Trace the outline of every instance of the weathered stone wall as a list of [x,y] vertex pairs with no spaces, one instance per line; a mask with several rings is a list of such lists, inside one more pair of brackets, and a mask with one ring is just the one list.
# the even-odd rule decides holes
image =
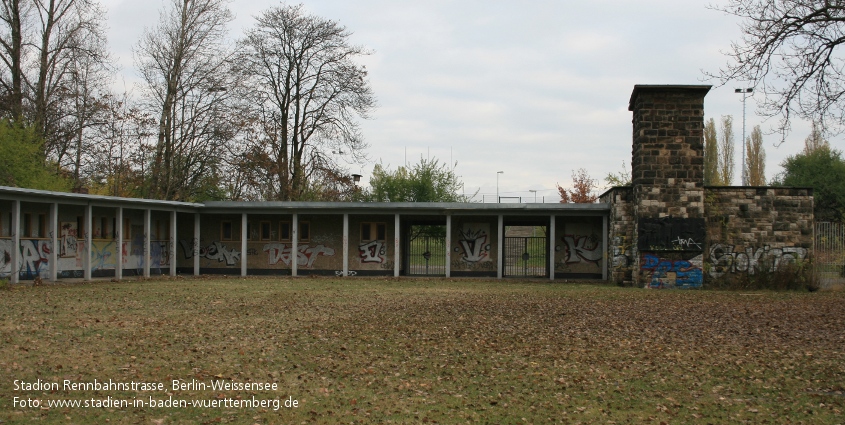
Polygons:
[[807,188],[762,187],[706,187],[705,194],[707,239],[704,269],[707,280],[726,279],[732,280],[750,277],[767,272],[774,272],[788,264],[801,263],[808,260],[813,246],[813,209],[812,190]]
[[629,108],[633,113],[632,187],[635,226],[632,246],[634,265],[633,284],[654,287],[700,287],[703,283],[701,264],[703,254],[704,224],[703,158],[704,98],[711,86],[666,86],[636,85],[631,96]]
[[812,256],[813,236],[813,203],[811,190],[802,188],[744,187],[703,187],[703,104],[709,86],[638,86],[632,92],[629,108],[633,114],[632,187],[614,188],[602,195],[601,201],[611,204],[608,257],[612,259],[609,272],[612,282],[654,288],[694,288],[713,283],[775,272],[789,264],[802,264]]
[[610,259],[608,276],[610,281],[628,286],[633,283],[633,275],[634,265],[633,252],[635,248],[634,237],[634,230],[635,224],[632,199],[633,194],[630,186],[612,188],[600,196],[600,202],[610,204],[608,235],[609,246],[607,255]]

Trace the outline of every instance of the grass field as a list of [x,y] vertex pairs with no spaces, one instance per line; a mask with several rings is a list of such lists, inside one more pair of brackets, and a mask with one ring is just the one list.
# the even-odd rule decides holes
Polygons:
[[[692,291],[661,291],[561,283],[430,279],[230,279],[183,279],[25,287],[0,292],[0,422],[5,423],[247,424],[374,423],[597,423],[717,423],[845,423],[845,292],[800,293]],[[278,384],[278,390],[172,389],[172,381],[208,383],[214,380]],[[106,382],[163,384],[163,390],[65,390],[64,380],[74,383]],[[46,407],[48,401],[79,400],[98,405],[109,399],[145,402],[145,407]],[[149,400],[217,400],[223,407],[148,407]],[[57,383],[59,390],[15,389],[15,381]],[[236,401],[279,400],[281,407],[231,407]],[[41,400],[41,407],[14,406],[14,398]],[[285,408],[283,400],[297,400],[298,407]]]

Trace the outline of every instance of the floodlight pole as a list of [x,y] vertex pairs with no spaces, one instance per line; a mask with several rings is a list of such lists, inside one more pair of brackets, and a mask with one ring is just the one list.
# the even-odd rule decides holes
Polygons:
[[743,107],[743,120],[742,143],[742,169],[741,182],[742,186],[746,186],[748,183],[747,179],[746,156],[746,98],[748,97],[748,93],[752,93],[754,88],[746,88],[744,89],[735,89],[735,93],[740,93],[744,96],[742,97]]
[[504,171],[498,171],[497,174],[497,194],[496,203],[499,203],[499,175],[504,173]]

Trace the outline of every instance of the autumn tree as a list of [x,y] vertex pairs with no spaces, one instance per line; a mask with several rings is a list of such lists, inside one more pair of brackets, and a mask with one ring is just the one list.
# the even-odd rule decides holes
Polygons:
[[273,7],[261,13],[240,43],[239,72],[247,77],[245,91],[253,130],[244,151],[248,167],[254,175],[248,178],[260,185],[262,199],[295,200],[307,199],[315,186],[331,185],[335,178],[346,174],[340,161],[332,152],[343,152],[342,158],[349,163],[364,163],[366,146],[356,119],[366,118],[376,103],[368,82],[366,68],[355,61],[369,52],[350,42],[351,33],[337,22],[309,14],[299,5]]
[[763,146],[763,135],[760,126],[756,125],[753,129],[746,142],[746,157],[747,185],[752,186],[763,186],[766,184],[765,171],[765,163],[766,157],[765,150]]
[[610,172],[605,176],[605,180],[606,184],[610,187],[623,186],[627,186],[631,185],[631,172],[627,167],[623,159],[622,165],[622,169],[616,173]]
[[160,199],[177,200],[196,200],[218,196],[215,189],[219,184],[220,174],[228,153],[228,145],[235,137],[236,127],[233,123],[241,118],[232,108],[231,98],[237,83],[238,74],[230,69],[231,55],[225,38],[227,25],[233,18],[225,0],[172,0],[161,14],[158,26],[145,32],[135,51],[136,62],[143,79],[142,105],[144,110],[157,118],[157,129],[149,156],[141,160],[149,163],[146,196]]
[[830,147],[829,143],[826,139],[819,125],[815,122],[813,122],[811,132],[805,140],[804,154],[809,154],[818,149],[829,149]]
[[704,131],[704,185],[709,186],[718,185],[722,181],[719,171],[719,146],[718,135],[714,118],[710,118],[705,124]]
[[740,40],[733,43],[728,53],[729,61],[715,76],[724,84],[733,81],[751,81],[755,86],[755,92],[764,94],[760,109],[765,116],[779,117],[779,128],[784,134],[790,130],[790,120],[794,117],[820,123],[826,127],[842,129],[845,122],[845,76],[842,72],[842,46],[845,41],[845,3],[839,1],[819,0],[731,0],[718,9],[742,19]]
[[732,184],[734,173],[734,146],[733,121],[731,115],[721,117],[721,125],[719,137],[718,164],[717,163],[718,173],[718,179],[713,181],[713,185],[728,186]]
[[595,189],[599,186],[597,180],[591,178],[588,173],[584,168],[572,171],[572,179],[573,185],[572,189],[566,189],[558,184],[557,188],[561,197],[560,203],[594,203],[598,199],[598,195],[594,193]]

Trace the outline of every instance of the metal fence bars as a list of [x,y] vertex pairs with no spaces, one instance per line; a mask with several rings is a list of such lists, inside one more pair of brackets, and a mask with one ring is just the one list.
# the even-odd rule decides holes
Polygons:
[[446,253],[445,226],[435,225],[416,225],[411,227],[406,250],[408,254],[408,274],[420,276],[445,276],[446,270]]
[[836,284],[845,284],[845,223],[831,222],[815,222],[814,253],[814,261],[815,273],[819,281],[819,285],[824,288]]
[[503,274],[507,277],[548,277],[547,244],[547,237],[512,237],[504,237],[504,267]]

